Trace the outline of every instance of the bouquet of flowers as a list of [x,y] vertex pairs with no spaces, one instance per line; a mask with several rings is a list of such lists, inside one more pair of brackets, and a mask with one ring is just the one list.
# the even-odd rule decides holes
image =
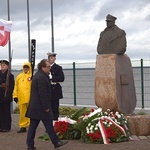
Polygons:
[[129,138],[130,133],[128,129],[128,124],[127,120],[122,113],[116,112],[115,113],[110,111],[109,109],[106,111],[102,111],[100,108],[92,112],[88,115],[84,116],[81,117],[81,121],[78,123],[79,129],[81,125],[83,130],[82,129],[81,139],[83,142],[90,143],[102,143],[107,144],[113,142],[117,142],[128,141],[128,136]]
[[101,108],[95,109],[90,109],[85,107],[80,109],[74,113],[62,118],[58,118],[60,119],[54,123],[54,129],[56,133],[60,139],[79,139],[84,142],[89,143],[101,143],[108,144],[114,142],[119,142],[128,141],[128,139],[130,135],[130,133],[128,129],[128,122],[127,120],[122,113],[118,112],[111,112],[108,108],[107,111],[103,111]]
[[80,139],[81,135],[81,131],[78,127],[77,129],[77,125],[78,123],[77,122],[80,116],[87,112],[88,109],[87,108],[83,108],[81,109],[80,109],[74,113],[71,114],[65,117],[59,118],[58,121],[55,122],[54,126],[54,130],[58,136],[60,140],[61,139]]

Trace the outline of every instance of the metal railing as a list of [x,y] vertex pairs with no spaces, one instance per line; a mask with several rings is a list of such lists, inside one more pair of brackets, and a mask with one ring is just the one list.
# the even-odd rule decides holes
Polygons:
[[[70,64],[59,64],[64,68],[65,80],[62,84],[61,82],[64,97],[61,101],[60,99],[60,104],[65,105],[83,105],[85,106],[90,105],[95,106],[94,94],[94,90],[95,62],[85,63],[76,63],[74,62]],[[145,60],[141,59],[139,60],[131,60],[132,65],[133,67],[133,71],[135,86],[137,101],[137,108],[150,108],[150,60]]]
[[[65,76],[65,81],[61,83],[63,92],[63,99],[60,100],[60,104],[62,105],[66,105],[81,106],[79,105],[86,106],[97,106],[95,105],[94,94],[94,88],[95,68],[95,62],[81,63],[77,63],[73,62],[73,63],[60,64],[63,68],[63,69]],[[132,65],[133,69],[134,80],[136,93],[137,101],[137,108],[150,108],[150,60],[146,60],[140,59],[138,60],[131,60]],[[12,73],[16,76],[20,71],[17,72],[13,70]],[[22,68],[17,66],[16,66],[18,68]],[[15,68],[15,66],[12,67]]]

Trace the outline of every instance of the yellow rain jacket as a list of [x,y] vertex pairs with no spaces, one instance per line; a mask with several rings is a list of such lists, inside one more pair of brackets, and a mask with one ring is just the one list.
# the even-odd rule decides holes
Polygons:
[[17,76],[15,80],[15,85],[13,93],[13,98],[18,98],[18,105],[23,105],[21,104],[29,103],[30,96],[31,80],[32,73],[31,64],[30,62],[25,62],[27,63],[24,63],[22,67],[26,65],[29,66],[29,71],[26,73],[24,73],[24,71]]

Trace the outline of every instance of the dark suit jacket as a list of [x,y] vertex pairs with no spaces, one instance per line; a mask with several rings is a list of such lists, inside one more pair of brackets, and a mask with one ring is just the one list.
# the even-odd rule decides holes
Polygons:
[[[14,87],[14,75],[10,73],[9,78],[9,83],[8,90],[6,96],[7,97],[3,97],[5,96],[5,92],[6,88],[0,87],[0,102],[5,103],[9,102],[8,103],[12,102],[12,95]],[[7,71],[4,73],[1,72],[1,69],[0,72],[0,86],[4,83],[6,83],[7,73]]]
[[[65,78],[64,75],[63,71],[61,66],[60,66],[55,63],[52,65],[52,66],[50,71],[52,76],[52,80],[50,81],[55,82],[63,82]],[[63,98],[62,89],[61,85],[58,83],[54,85],[51,85],[52,89],[52,99],[59,99]]]
[[[51,88],[49,80],[49,76],[44,72],[41,70],[39,70],[33,77],[31,85],[31,91],[30,100],[28,108],[26,115],[28,117],[33,119],[37,119],[44,120],[42,119],[52,118],[51,101]],[[49,112],[45,112],[46,109],[50,109],[50,111]]]

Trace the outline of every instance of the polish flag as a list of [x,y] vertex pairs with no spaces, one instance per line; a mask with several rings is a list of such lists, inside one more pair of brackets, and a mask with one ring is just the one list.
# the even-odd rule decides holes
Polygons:
[[7,43],[9,39],[11,30],[12,22],[13,21],[8,21],[1,19],[0,20],[0,46],[3,46],[4,47]]

